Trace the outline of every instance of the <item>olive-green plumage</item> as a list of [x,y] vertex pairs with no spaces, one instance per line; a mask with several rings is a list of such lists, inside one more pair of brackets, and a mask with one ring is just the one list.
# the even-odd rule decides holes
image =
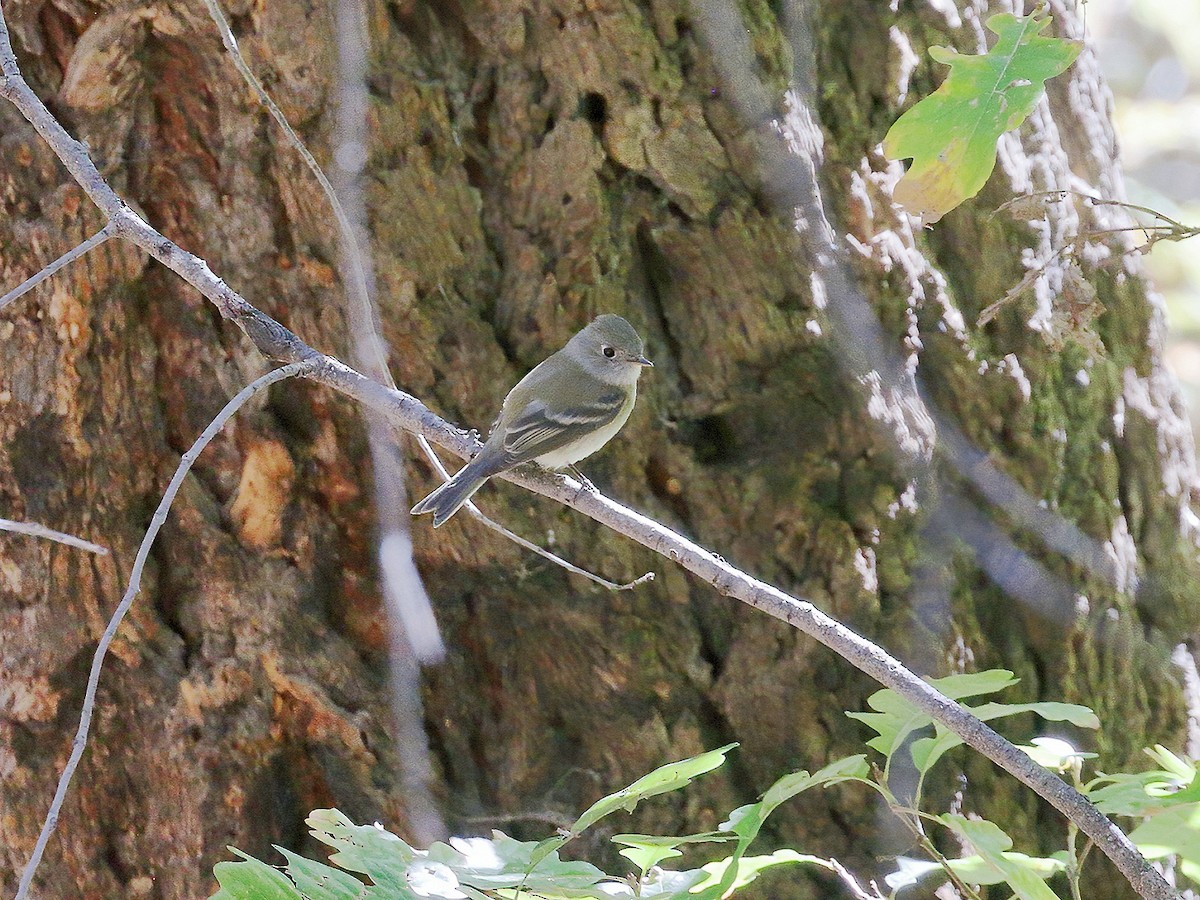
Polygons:
[[625,424],[636,400],[636,384],[643,368],[652,364],[644,355],[643,341],[630,324],[618,315],[604,314],[580,331],[561,349],[529,372],[507,395],[500,414],[481,452],[450,480],[412,507],[414,516],[432,511],[434,528],[447,521],[491,476],[531,460],[553,470],[574,464],[603,447]]

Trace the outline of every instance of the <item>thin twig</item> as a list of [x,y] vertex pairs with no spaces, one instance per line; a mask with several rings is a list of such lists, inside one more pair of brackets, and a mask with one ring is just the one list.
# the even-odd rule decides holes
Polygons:
[[0,298],[0,311],[67,265],[103,243],[113,236],[115,230],[110,221],[94,235],[67,252]]
[[982,326],[990,322],[1002,308],[1018,298],[1056,261],[1074,252],[1078,246],[1089,240],[1140,231],[1146,242],[1125,252],[1147,253],[1159,242],[1179,242],[1200,236],[1200,226],[1190,226],[1152,208],[1124,201],[1099,197],[1071,189],[1061,189],[1020,195],[1000,205],[992,215],[1022,206],[1032,199],[1044,199],[1052,201],[1061,201],[1070,196],[1080,199],[1092,207],[1111,206],[1128,212],[1136,211],[1157,219],[1164,224],[1141,224],[1131,215],[1134,225],[1123,227],[1081,231],[1073,238],[1057,248],[1038,266],[1029,270],[1019,283],[1007,290],[1004,296],[985,307],[978,316],[976,324]]
[[[587,570],[581,568],[548,550],[514,533],[485,514],[475,505],[474,501],[469,500],[464,507],[470,515],[482,524],[522,547],[560,566],[568,571],[581,576],[611,591],[625,591],[654,580],[656,574],[652,571],[648,571],[632,581],[622,584],[615,583]],[[431,461],[443,481],[448,481],[451,476],[424,436],[416,435],[417,441]]]
[[1048,257],[1035,267],[1029,269],[1020,281],[1015,285],[1007,290],[1002,297],[988,305],[981,311],[976,320],[976,326],[981,327],[987,324],[1007,305],[1021,296],[1046,272],[1049,267],[1072,253],[1076,245],[1076,241],[1081,240],[1082,236],[1053,251]]
[[175,497],[196,459],[231,417],[254,395],[271,384],[312,369],[317,361],[309,360],[288,365],[270,372],[252,382],[227,403],[182,458],[160,501],[136,555],[125,594],[113,613],[93,655],[78,726],[69,758],[59,779],[55,794],[30,859],[22,875],[15,900],[25,900],[48,841],[55,829],[71,780],[86,747],[102,666],[109,647],[140,588],[140,579],[153,544],[166,519]]
[[1031,199],[1049,199],[1056,198],[1060,201],[1069,195],[1082,200],[1092,207],[1111,206],[1128,211],[1140,212],[1166,223],[1162,225],[1136,225],[1130,228],[1106,229],[1089,232],[1087,236],[1100,236],[1112,233],[1150,229],[1164,229],[1170,232],[1171,236],[1163,239],[1176,241],[1188,239],[1200,235],[1200,226],[1187,225],[1158,210],[1145,206],[1125,201],[1101,197],[1071,189],[1059,189],[1055,190],[1035,192],[1018,196],[1000,205],[993,214],[999,213],[1020,205]]
[[[954,732],[967,743],[1036,792],[1090,836],[1146,900],[1168,900],[1175,896],[1170,886],[1114,824],[1062,779],[1032,761],[1027,755],[957,703],[937,691],[885,651],[832,618],[810,602],[792,596],[741,571],[717,555],[642,514],[634,512],[564,476],[526,465],[498,476],[564,504],[677,563],[724,595],[733,597],[808,634]],[[70,137],[20,75],[0,5],[0,95],[10,100],[39,132],[87,194],[116,224],[117,234],[145,250],[206,296],[225,318],[232,318],[266,357],[288,361],[312,360],[315,366],[307,376],[383,413],[394,426],[422,435],[466,459],[480,449],[480,443],[437,416],[412,395],[388,389],[337,360],[317,352],[274,319],[261,312],[216,277],[205,261],[180,248],[134,213],[110,187],[93,164],[84,145]]]
[[958,895],[965,900],[980,900],[978,892],[972,889],[955,870],[948,859],[941,853],[925,831],[921,823],[922,817],[934,821],[939,821],[935,816],[923,813],[919,810],[908,809],[899,805],[893,805],[892,813],[907,827],[914,838],[924,851],[944,870]]
[[99,555],[108,555],[109,550],[102,546],[70,534],[51,529],[41,524],[30,522],[22,522],[0,518],[0,530],[24,534],[46,539],[87,551]]

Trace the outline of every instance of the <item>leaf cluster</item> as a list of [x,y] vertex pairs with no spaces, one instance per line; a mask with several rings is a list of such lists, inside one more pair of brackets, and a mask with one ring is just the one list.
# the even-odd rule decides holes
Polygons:
[[[962,897],[979,898],[979,886],[1004,883],[1020,900],[1049,900],[1060,896],[1049,883],[1064,880],[1073,900],[1084,897],[1081,872],[1091,846],[1077,847],[1078,829],[1067,824],[1064,849],[1044,858],[1021,853],[999,825],[973,814],[921,810],[926,776],[961,740],[889,689],[868,697],[869,711],[847,713],[875,732],[866,745],[884,758],[881,767],[862,753],[834,761],[817,772],[798,771],[779,778],[756,802],[733,810],[717,831],[679,836],[616,834],[612,839],[633,869],[622,876],[608,874],[587,862],[562,859],[559,851],[597,823],[657,795],[677,790],[724,764],[732,744],[660,768],[594,803],[568,828],[540,842],[522,842],[495,830],[490,837],[455,838],[418,850],[379,825],[356,825],[337,810],[316,810],[306,820],[313,836],[333,849],[328,864],[310,860],[279,846],[286,863],[277,868],[233,849],[241,862],[220,862],[214,870],[221,889],[211,900],[417,900],[421,898],[471,900],[656,898],[660,900],[718,900],[729,897],[774,866],[802,864],[820,867],[841,879],[853,895],[864,899],[894,897],[909,887],[938,878],[951,880]],[[1149,772],[1103,774],[1084,781],[1083,766],[1095,755],[1077,750],[1061,738],[1045,737],[1023,748],[1036,762],[1064,774],[1104,813],[1140,820],[1129,836],[1148,858],[1178,857],[1183,874],[1200,885],[1200,786],[1195,766],[1160,746],[1147,751],[1159,767]],[[782,804],[806,791],[851,781],[875,791],[910,831],[924,858],[899,858],[896,870],[868,892],[838,861],[785,848],[758,855],[748,853],[768,817]],[[958,701],[982,701],[968,708],[985,722],[1032,714],[1043,720],[1090,730],[1100,727],[1095,714],[1084,706],[1057,702],[1005,703],[985,698],[1018,683],[1010,671],[992,670],[932,680],[931,684]],[[913,797],[902,803],[889,788],[891,769],[902,756],[919,774]],[[670,869],[686,845],[728,846],[724,854],[697,869]],[[952,843],[974,851],[947,859],[938,849],[938,831]]]

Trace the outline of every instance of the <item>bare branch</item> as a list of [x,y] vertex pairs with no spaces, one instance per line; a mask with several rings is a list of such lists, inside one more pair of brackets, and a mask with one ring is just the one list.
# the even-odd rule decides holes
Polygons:
[[109,647],[140,588],[140,579],[153,544],[166,519],[175,497],[196,459],[226,423],[252,396],[275,382],[308,371],[315,365],[314,360],[294,363],[272,371],[252,382],[227,403],[182,458],[154,514],[136,555],[125,594],[112,615],[94,653],[72,751],[60,777],[55,794],[30,859],[22,875],[15,900],[25,900],[48,841],[55,829],[71,780],[86,747],[102,666]]
[[[1158,220],[1158,224],[1137,224],[1128,227],[1088,231],[1081,236],[1085,238],[1100,237],[1132,231],[1143,231],[1151,244],[1161,240],[1177,242],[1200,236],[1200,226],[1183,223],[1158,210],[1143,205],[1102,197],[1076,190],[1062,188],[1051,191],[1040,191],[1018,196],[998,206],[993,215],[1011,210],[1021,214],[1030,201],[1040,200],[1047,204],[1061,201],[1070,195],[1093,207],[1114,207],[1130,213],[1139,212]],[[1129,215],[1130,220],[1136,222],[1136,217]]]
[[73,261],[107,241],[115,233],[110,221],[91,237],[64,254],[0,298],[0,310],[2,310]]
[[46,539],[87,551],[99,555],[108,555],[109,550],[102,546],[70,534],[51,529],[41,524],[30,522],[22,522],[6,519],[0,519],[0,530],[29,535]]
[[[977,325],[982,326],[991,321],[1002,308],[1024,294],[1050,266],[1074,253],[1087,241],[1132,232],[1141,233],[1145,242],[1124,252],[1146,254],[1159,242],[1179,242],[1200,236],[1200,226],[1187,225],[1153,208],[1118,200],[1099,197],[1072,189],[1061,189],[1052,191],[1040,191],[1018,196],[999,206],[992,215],[1010,211],[1019,216],[1026,215],[1031,203],[1041,202],[1047,204],[1064,201],[1067,196],[1078,198],[1091,207],[1111,207],[1123,210],[1135,224],[1125,227],[1087,230],[1081,232],[1055,249],[1048,257],[1035,267],[1029,269],[1024,277],[1001,297],[983,309],[977,319]],[[1156,219],[1157,223],[1138,223],[1132,212],[1138,212]]]
[[482,512],[474,503],[469,501],[466,507],[470,515],[482,524],[498,533],[509,540],[574,574],[581,576],[606,589],[614,592],[627,591],[654,580],[656,574],[652,571],[648,571],[631,581],[624,583],[616,583],[580,567],[511,531]]
[[1037,279],[1043,275],[1051,265],[1074,252],[1077,241],[1072,241],[1057,249],[1047,258],[1035,267],[1029,268],[1021,280],[1015,285],[1007,290],[1002,297],[988,305],[981,311],[976,320],[976,325],[981,327],[987,324],[1007,305],[1017,299],[1036,283]]
[[[647,517],[622,506],[568,478],[529,466],[503,473],[500,477],[564,504],[677,563],[727,596],[734,597],[805,632],[922,710],[1040,795],[1088,834],[1146,900],[1167,900],[1175,895],[1168,884],[1115,825],[1061,778],[1033,762],[1028,756],[958,704],[941,694],[877,645],[866,640],[807,601],[792,596],[737,569],[717,555]],[[116,222],[117,234],[144,249],[199,290],[226,317],[235,321],[267,357],[287,361],[312,361],[308,377],[333,388],[383,414],[394,425],[422,435],[464,458],[480,448],[478,441],[441,419],[410,394],[388,389],[333,358],[320,354],[275,320],[262,313],[215,276],[204,261],[183,250],[141,219],[111,190],[91,161],[84,146],[70,137],[23,80],[17,68],[3,14],[0,9],[0,95],[9,99],[30,121],[97,205]],[[805,202],[813,231],[822,222],[819,201],[810,193],[792,199]],[[823,274],[832,275],[831,292],[852,293],[851,287],[835,265]],[[822,247],[826,260],[834,249]],[[782,179],[793,190],[792,178]]]

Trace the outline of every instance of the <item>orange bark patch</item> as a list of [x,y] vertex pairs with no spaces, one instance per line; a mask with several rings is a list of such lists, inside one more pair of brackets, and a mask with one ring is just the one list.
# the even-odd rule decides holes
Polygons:
[[295,468],[287,449],[278,441],[263,439],[254,443],[247,452],[236,497],[230,512],[241,542],[248,547],[263,550],[279,546],[282,533],[282,516],[289,500],[295,477]]
[[324,288],[331,288],[336,283],[336,276],[332,267],[309,256],[300,256],[297,261],[302,271],[318,285]]
[[55,290],[51,298],[49,313],[56,326],[56,333],[59,341],[74,346],[86,345],[90,339],[91,331],[88,312],[76,297],[67,291]]
[[53,719],[57,712],[60,693],[50,687],[48,679],[17,676],[8,676],[0,679],[0,710],[6,718],[18,722],[44,722]]
[[364,743],[360,728],[351,720],[348,712],[336,706],[316,683],[303,676],[284,672],[276,654],[263,654],[263,669],[276,693],[274,707],[278,725],[287,733],[320,743],[336,743],[348,748],[358,756],[373,760],[373,755]]

